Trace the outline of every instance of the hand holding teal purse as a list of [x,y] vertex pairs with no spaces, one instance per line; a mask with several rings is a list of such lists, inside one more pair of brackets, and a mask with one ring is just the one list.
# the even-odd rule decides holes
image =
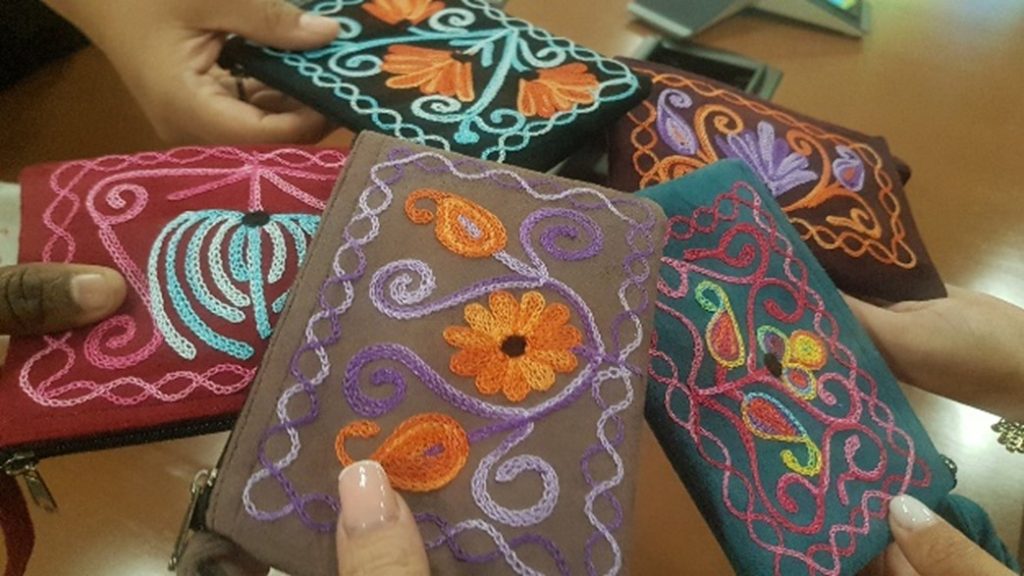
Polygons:
[[639,193],[659,203],[670,219],[662,261],[646,411],[649,423],[739,574],[854,574],[883,550],[889,539],[886,517],[887,503],[894,495],[908,492],[934,508],[955,482],[902,394],[895,379],[837,291],[757,177],[740,161],[726,161]]

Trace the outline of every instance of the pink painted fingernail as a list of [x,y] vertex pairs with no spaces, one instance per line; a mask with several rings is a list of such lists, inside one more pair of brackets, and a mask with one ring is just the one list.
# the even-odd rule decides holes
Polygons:
[[909,531],[915,531],[934,525],[937,520],[935,514],[926,506],[918,500],[908,495],[901,495],[890,500],[889,509],[891,517],[898,526]]
[[399,515],[398,501],[385,472],[379,463],[369,460],[364,460],[349,465],[339,474],[339,492],[342,510],[341,517],[343,528],[351,535],[398,521]]

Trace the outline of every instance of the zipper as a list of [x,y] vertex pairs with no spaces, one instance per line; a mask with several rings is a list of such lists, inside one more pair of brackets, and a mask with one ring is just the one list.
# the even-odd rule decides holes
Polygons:
[[12,455],[3,462],[2,469],[8,475],[15,478],[21,478],[24,482],[31,498],[36,505],[47,512],[57,512],[58,506],[44,479],[37,469],[38,460],[32,452],[20,452]]
[[55,512],[58,507],[55,499],[38,469],[39,461],[45,458],[77,453],[122,447],[187,437],[229,430],[237,417],[231,417],[191,422],[169,428],[154,428],[110,436],[87,438],[20,447],[12,451],[0,451],[0,470],[12,477],[22,479],[33,502],[40,508],[48,512]]
[[175,570],[192,535],[205,528],[205,515],[211,491],[217,479],[218,469],[214,468],[210,470],[200,470],[194,477],[190,489],[190,499],[187,511],[177,536],[172,554],[168,564],[168,571]]

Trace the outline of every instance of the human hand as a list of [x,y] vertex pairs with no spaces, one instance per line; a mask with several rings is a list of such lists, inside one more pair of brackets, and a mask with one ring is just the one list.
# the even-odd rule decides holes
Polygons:
[[[93,323],[111,315],[123,302],[126,292],[125,282],[120,274],[108,268],[73,264],[25,264],[13,266],[0,267],[0,335],[27,335],[57,332]],[[7,344],[5,340],[0,346],[0,366],[6,354]]]
[[1013,576],[1012,572],[919,501],[906,495],[891,499],[889,506],[889,524],[895,540],[867,573],[895,576]]
[[1013,421],[1024,421],[1024,310],[997,298],[948,285],[948,297],[929,301],[897,303],[886,308],[875,306],[847,296],[847,302],[900,380],[938,394],[988,411]]
[[47,4],[83,31],[108,56],[162,139],[177,143],[188,142],[243,143],[306,142],[318,140],[327,130],[326,120],[318,113],[252,79],[243,81],[247,102],[240,101],[233,77],[215,64],[229,32],[272,47],[293,50],[311,49],[331,43],[340,30],[333,19],[306,13],[284,0],[44,0]]
[[393,490],[382,467],[374,461],[366,460],[348,465],[339,476],[339,493],[341,506],[336,539],[339,576],[429,576],[429,566],[424,546],[416,522],[404,499]]

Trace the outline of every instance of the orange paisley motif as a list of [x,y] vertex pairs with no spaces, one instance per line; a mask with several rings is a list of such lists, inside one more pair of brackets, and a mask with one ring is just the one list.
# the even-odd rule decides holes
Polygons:
[[[400,424],[369,458],[381,464],[393,486],[400,490],[415,492],[427,492],[442,488],[454,479],[465,465],[469,452],[468,437],[460,424],[449,416],[437,413],[427,413],[411,417]],[[370,439],[380,434],[380,426],[375,422],[363,420],[350,423],[339,431],[335,444],[337,458],[343,467],[351,464],[354,460],[347,451],[346,441],[352,438]]]
[[[410,194],[405,203],[405,212],[410,221],[416,224],[427,224],[435,221],[435,235],[439,242],[452,252],[470,258],[478,258],[487,257],[503,249],[507,243],[507,232],[501,221],[492,213],[478,204],[455,194],[431,189],[419,189]],[[417,201],[431,199],[437,206],[436,216],[428,210],[416,207]]]

